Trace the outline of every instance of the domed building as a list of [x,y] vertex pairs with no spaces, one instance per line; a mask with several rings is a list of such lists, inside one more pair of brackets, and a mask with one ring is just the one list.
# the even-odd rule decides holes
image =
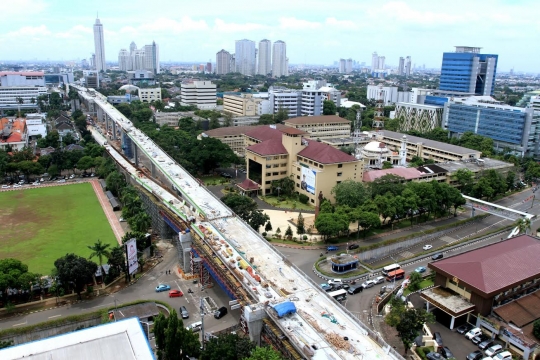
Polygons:
[[363,147],[357,157],[363,160],[365,165],[364,166],[368,168],[377,168],[381,169],[384,162],[390,162],[393,166],[400,165],[401,161],[401,157],[398,151],[394,151],[388,148],[384,142],[375,141],[371,141]]

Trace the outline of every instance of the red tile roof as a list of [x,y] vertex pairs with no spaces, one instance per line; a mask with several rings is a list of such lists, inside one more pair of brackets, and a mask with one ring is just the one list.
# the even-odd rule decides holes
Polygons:
[[246,147],[248,148],[245,149],[263,156],[272,155],[287,154],[287,150],[285,148],[282,143],[281,134],[279,139],[271,139]]
[[344,152],[324,143],[314,140],[306,139],[302,140],[307,141],[308,145],[302,150],[297,154],[300,156],[305,157],[320,163],[325,164],[341,163],[357,161],[356,158]]
[[247,191],[252,190],[256,190],[260,189],[260,185],[250,179],[246,178],[243,182],[237,185],[239,187],[242,189]]
[[283,133],[284,133],[292,135],[304,135],[308,133],[302,130],[290,127],[285,127],[279,130]]
[[526,325],[540,318],[540,291],[536,291],[536,292],[492,310],[507,323],[512,323],[521,328]]
[[342,118],[336,115],[323,115],[319,116],[309,116],[299,117],[288,119],[283,122],[288,123],[295,125],[308,124],[313,124],[336,123],[349,123],[351,122],[347,119]]
[[232,136],[236,136],[241,135],[255,128],[256,127],[250,126],[232,126],[230,127],[225,127],[208,130],[203,132],[203,134],[205,134],[211,137]]
[[279,124],[274,125],[263,125],[255,127],[245,133],[245,135],[258,140],[263,141],[271,139],[279,139],[281,142],[282,134],[281,128],[282,130],[286,126]]
[[462,282],[476,289],[485,296],[493,296],[511,287],[517,283],[540,276],[540,266],[538,266],[538,255],[540,251],[540,239],[527,235],[522,235],[513,238],[428,264],[429,267],[450,277],[456,277]]

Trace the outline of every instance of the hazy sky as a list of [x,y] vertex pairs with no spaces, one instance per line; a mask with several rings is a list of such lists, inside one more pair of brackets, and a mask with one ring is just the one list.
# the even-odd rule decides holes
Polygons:
[[536,0],[410,0],[406,1],[366,0],[274,0],[270,1],[204,0],[193,1],[185,0],[2,0],[0,31],[0,60],[75,60],[89,57],[94,51],[92,26],[98,13],[105,30],[105,48],[107,61],[116,61],[121,48],[128,48],[132,40],[140,47],[155,40],[159,44],[161,61],[215,61],[215,53],[222,48],[234,52],[234,40],[246,38],[256,41],[266,38],[273,41],[282,40],[287,43],[287,53],[291,64],[329,64],[340,58],[350,58],[370,64],[372,51],[386,56],[386,64],[397,66],[399,56],[410,55],[417,66],[424,64],[429,68],[440,68],[443,51],[452,51],[455,45],[483,47],[482,52],[499,54],[498,70],[507,71],[513,67],[517,71],[540,72],[538,64],[540,49],[538,37],[540,30],[540,3]]

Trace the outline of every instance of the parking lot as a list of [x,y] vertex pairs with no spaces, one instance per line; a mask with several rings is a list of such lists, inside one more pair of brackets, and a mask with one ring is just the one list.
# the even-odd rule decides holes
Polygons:
[[456,359],[461,360],[465,360],[468,354],[474,351],[479,350],[478,346],[474,344],[470,340],[466,339],[464,335],[458,333],[454,330],[451,330],[447,327],[437,322],[428,325],[433,333],[436,332],[440,333],[443,340],[444,346],[447,346],[453,354]]

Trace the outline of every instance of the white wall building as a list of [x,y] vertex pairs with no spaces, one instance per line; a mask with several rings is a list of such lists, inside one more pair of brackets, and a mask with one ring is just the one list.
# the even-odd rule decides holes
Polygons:
[[411,75],[412,66],[411,57],[409,56],[407,56],[405,60],[404,73],[404,75],[408,77],[409,76]]
[[275,77],[288,76],[288,66],[286,52],[286,43],[280,40],[276,41],[273,45],[272,64],[272,76]]
[[25,86],[45,86],[44,72],[22,72],[4,71],[0,71],[0,87]]
[[330,86],[328,86],[324,80],[317,80],[304,83],[303,84],[301,103],[301,116],[318,116],[323,114],[323,104],[325,100],[332,100],[337,107],[339,107],[341,102],[341,95],[340,91]]
[[118,62],[119,70],[122,71],[128,71],[132,69],[131,60],[131,56],[126,49],[121,49],[119,52],[118,58]]
[[187,106],[188,105],[194,105],[201,109],[208,110],[216,108],[216,85],[209,81],[194,81],[191,83],[182,83],[181,88],[180,101],[181,105]]
[[26,114],[26,123],[28,136],[35,138],[39,135],[44,138],[47,135],[46,116],[45,114],[37,113],[32,114]]
[[302,91],[300,90],[290,89],[278,87],[273,87],[271,86],[268,91],[270,104],[271,109],[274,114],[278,112],[280,108],[287,109],[289,118],[301,116],[301,109]]
[[256,66],[256,53],[255,42],[247,39],[237,40],[235,46],[235,65],[236,71],[244,75],[254,75]]
[[144,69],[151,71],[155,74],[160,74],[159,53],[159,46],[154,42],[150,45],[144,45]]
[[378,85],[368,85],[367,90],[367,98],[371,100],[378,100],[382,98],[383,102],[385,106],[398,102],[398,87],[385,87]]
[[230,53],[223,49],[216,53],[216,65],[215,70],[216,74],[221,75],[229,73],[233,70],[231,64],[232,57]]
[[[37,104],[37,98],[42,95],[47,95],[47,87],[15,86],[12,87],[0,87],[0,109],[14,109],[19,107],[22,109],[31,107],[35,108],[35,104]],[[23,102],[21,105],[18,101],[17,98],[22,98]]]
[[258,65],[257,74],[264,75],[268,75],[272,70],[272,65],[271,60],[272,62],[271,51],[271,41],[267,39],[264,39],[259,42],[258,61]]
[[106,71],[105,49],[104,42],[104,33],[103,26],[100,22],[99,18],[97,18],[95,23],[93,27],[94,36],[95,54],[95,68],[98,72],[102,71]]
[[161,94],[161,88],[139,88],[138,91],[139,93],[139,97],[142,102],[148,102],[157,101],[162,99]]
[[340,59],[339,62],[339,70],[338,68],[339,73],[345,73],[346,71],[346,60],[344,59]]

